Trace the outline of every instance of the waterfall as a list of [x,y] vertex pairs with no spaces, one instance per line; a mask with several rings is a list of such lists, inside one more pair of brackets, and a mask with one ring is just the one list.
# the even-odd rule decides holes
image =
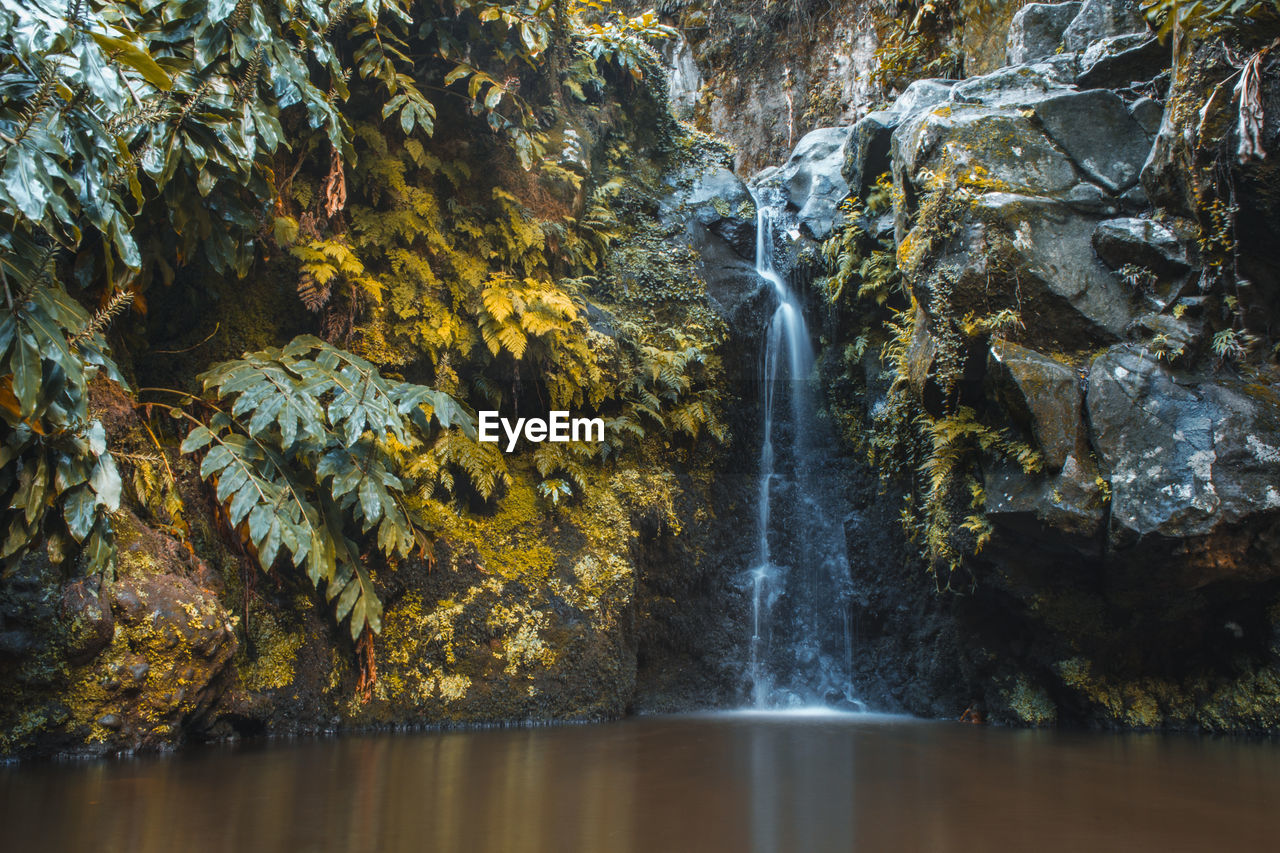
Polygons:
[[753,189],[757,207],[756,272],[771,286],[777,304],[765,329],[761,377],[763,418],[759,470],[756,556],[748,575],[752,606],[748,670],[753,704],[757,709],[814,705],[860,706],[852,693],[851,580],[842,524],[829,515],[839,488],[827,472],[824,456],[831,446],[829,432],[818,422],[811,380],[815,355],[800,300],[775,267],[774,235],[784,209],[769,187]]

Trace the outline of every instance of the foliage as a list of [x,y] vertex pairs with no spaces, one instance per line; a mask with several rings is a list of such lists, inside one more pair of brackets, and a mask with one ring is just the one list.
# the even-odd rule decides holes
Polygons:
[[[648,40],[671,34],[650,15],[619,19],[599,4],[465,1],[434,7],[399,0],[212,1],[195,6],[183,0],[48,3],[0,3],[0,277],[8,297],[0,321],[8,329],[4,379],[15,392],[3,474],[12,500],[22,504],[22,524],[12,521],[5,551],[15,559],[44,522],[43,508],[64,492],[72,539],[89,538],[95,566],[109,553],[100,506],[115,507],[112,461],[85,410],[85,386],[94,369],[110,365],[101,335],[79,333],[89,324],[77,300],[107,302],[127,288],[141,314],[149,285],[173,283],[182,264],[244,275],[261,252],[282,244],[299,265],[299,292],[308,308],[327,312],[325,334],[349,332],[358,311],[387,302],[403,312],[412,303],[443,309],[423,324],[448,336],[447,315],[461,307],[473,317],[479,336],[458,333],[464,358],[474,340],[486,339],[494,359],[501,353],[548,365],[557,402],[581,402],[597,382],[573,296],[554,286],[549,267],[507,276],[514,252],[494,263],[481,242],[465,300],[407,291],[433,247],[404,238],[404,252],[369,253],[369,231],[344,232],[348,172],[358,165],[360,119],[376,118],[385,147],[408,153],[423,170],[435,164],[456,183],[469,179],[464,170],[427,152],[421,141],[435,132],[438,97],[459,98],[503,140],[526,170],[538,167],[546,136],[528,99],[543,81],[548,51],[567,50],[579,58],[568,75],[579,90],[611,68],[637,79]],[[500,237],[530,253],[552,241],[578,266],[598,264],[605,239],[568,232],[556,222],[534,230],[513,214]],[[314,196],[310,220],[287,215],[295,190]],[[423,220],[440,194],[405,202]],[[487,312],[500,292],[510,296],[511,314]],[[404,216],[377,235],[399,226],[401,237],[421,223]],[[86,472],[97,472],[103,491],[90,494]],[[147,462],[138,462],[134,472],[145,492]],[[479,211],[457,227],[464,233],[485,216]],[[61,477],[51,468],[58,452],[66,456]],[[298,169],[319,162],[320,181]],[[377,178],[377,156],[361,177]],[[403,286],[388,294],[387,278]],[[86,295],[69,296],[71,282]]]
[[456,426],[474,437],[474,423],[450,396],[425,387],[385,379],[367,362],[315,338],[304,335],[284,347],[248,354],[243,359],[214,366],[201,377],[212,416],[192,428],[182,446],[183,452],[205,452],[199,473],[213,484],[218,500],[225,505],[230,524],[242,531],[266,571],[285,553],[335,605],[339,622],[349,617],[352,637],[381,630],[381,607],[358,544],[346,532],[355,528],[376,541],[377,548],[390,559],[428,548],[423,532],[414,525],[404,506],[405,482],[397,475],[392,448],[410,450],[421,445],[435,422],[444,429]]
[[0,313],[0,414],[3,418],[3,437],[0,446],[0,495],[3,501],[4,544],[0,556],[7,571],[44,536],[49,538],[49,556],[57,563],[66,554],[69,539],[85,545],[85,567],[95,572],[109,568],[115,555],[108,514],[119,507],[122,482],[107,444],[104,426],[88,412],[88,385],[100,371],[119,382],[123,381],[107,352],[102,330],[128,301],[126,296],[92,317],[56,283],[5,293],[9,306]]
[[960,3],[956,0],[889,0],[881,25],[880,39],[875,51],[876,66],[872,76],[873,82],[885,92],[904,89],[909,82],[925,77],[953,77],[959,69],[963,58],[951,35],[960,24]]

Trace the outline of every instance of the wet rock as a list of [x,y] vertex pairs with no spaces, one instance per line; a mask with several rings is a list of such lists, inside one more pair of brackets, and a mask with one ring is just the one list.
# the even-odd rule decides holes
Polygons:
[[679,235],[677,240],[696,254],[698,270],[720,315],[732,325],[739,325],[761,283],[754,271],[755,239],[755,204],[744,183],[725,167],[712,165],[694,165],[674,175],[669,183],[670,193],[660,201],[660,216],[664,226]]
[[1186,272],[1190,267],[1183,244],[1169,227],[1149,219],[1131,218],[1118,218],[1101,222],[1093,234],[1093,244],[1100,258],[1113,269],[1132,264],[1147,268],[1160,275],[1179,275]]
[[1061,469],[1067,458],[1076,449],[1082,426],[1080,377],[1072,366],[1015,343],[1002,341],[992,345],[989,355],[990,372],[1004,387],[1003,399],[1029,422],[1030,430],[1043,457],[1046,469],[1056,472]]
[[823,240],[830,236],[835,220],[837,204],[849,193],[849,187],[842,174],[845,144],[851,133],[851,127],[837,128],[820,128],[805,135],[799,142],[777,176],[787,196],[789,206],[798,211],[796,218],[800,226],[815,240]]
[[1078,2],[1059,3],[1032,3],[1025,6],[1014,15],[1009,31],[1006,54],[1008,65],[1025,64],[1053,56],[1062,45],[1064,32],[1080,11],[1082,4]]
[[755,204],[745,184],[731,171],[721,166],[701,172],[690,190],[681,200],[684,209],[691,212],[696,221],[724,240],[743,260],[753,260],[755,249]]
[[21,658],[30,652],[36,645],[36,640],[31,632],[23,630],[0,631],[0,656],[14,658]]
[[[1088,382],[1087,407],[1096,452],[1112,489],[1112,538],[1118,547],[1131,547],[1151,534],[1172,539],[1193,539],[1263,516],[1276,517],[1280,495],[1280,398],[1273,388],[1226,379],[1178,374],[1143,349],[1126,344],[1107,351],[1092,363]],[[1246,566],[1226,561],[1220,565],[1198,566],[1197,583],[1237,573],[1275,572],[1271,566]]]
[[120,716],[116,714],[109,713],[103,715],[96,720],[97,724],[107,729],[118,730],[123,726],[124,722]]
[[1148,29],[1137,2],[1133,0],[1085,0],[1080,12],[1063,33],[1063,43],[1067,51],[1082,52],[1095,42],[1108,37],[1134,33],[1145,33]]
[[1048,134],[1092,180],[1114,193],[1122,192],[1135,184],[1151,147],[1151,139],[1116,94],[1105,90],[1091,90],[1048,98],[1035,105],[1036,114]]
[[1161,44],[1155,37],[1145,33],[1134,33],[1101,39],[1090,46],[1080,58],[1080,73],[1076,81],[1081,88],[1109,88],[1127,87],[1135,82],[1148,81],[1160,74],[1168,66],[1170,59],[1169,49]]
[[689,43],[683,35],[678,35],[675,39],[667,41],[662,51],[667,69],[668,90],[673,114],[678,118],[685,120],[691,119],[702,88],[702,78]]
[[[1004,462],[993,463],[985,470],[986,512],[988,519],[1012,542],[1034,543],[1035,547],[1089,557],[1100,556],[1103,541],[1100,535],[1105,515],[1105,503],[1096,468],[1088,457],[1071,454],[1066,457],[1060,470],[1049,476],[1028,474],[1012,463]],[[1025,559],[1025,549],[1020,556]]]

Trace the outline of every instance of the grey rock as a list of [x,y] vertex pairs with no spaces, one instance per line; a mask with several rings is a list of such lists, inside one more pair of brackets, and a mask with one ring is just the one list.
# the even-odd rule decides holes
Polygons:
[[1088,177],[1113,193],[1122,192],[1135,184],[1151,147],[1150,137],[1129,112],[1124,103],[1115,93],[1104,90],[1091,90],[1055,96],[1035,105],[1035,112],[1046,132],[1058,143]]
[[[1004,260],[1013,265],[1029,339],[1041,339],[1074,349],[1094,343],[1115,341],[1123,335],[1134,317],[1131,293],[1097,257],[1090,240],[1099,220],[1052,199],[993,192],[979,198],[975,204],[983,220],[1011,235],[1012,255]],[[965,246],[974,263],[982,264],[975,254],[977,246]],[[987,274],[982,268],[972,270],[980,278]]]
[[1187,183],[1186,170],[1181,160],[1179,133],[1172,120],[1171,111],[1166,110],[1150,150],[1140,172],[1140,183],[1151,203],[1175,211],[1194,211],[1194,200]]
[[849,193],[849,186],[842,174],[845,144],[851,134],[852,127],[818,128],[803,136],[778,174],[779,181],[786,194],[789,206],[798,211],[796,218],[800,226],[815,240],[823,240],[831,234],[835,220],[837,204]]
[[1002,378],[1002,399],[1027,422],[1049,470],[1055,472],[1061,469],[1067,458],[1076,448],[1082,425],[1080,378],[1072,366],[1012,342],[999,341],[991,346],[988,356],[990,374]]
[[1144,32],[1103,38],[1090,46],[1080,59],[1080,73],[1076,81],[1081,88],[1125,87],[1135,82],[1146,81],[1155,77],[1170,65],[1170,54],[1168,48],[1161,45],[1157,39]]
[[912,82],[888,110],[900,117],[906,117],[932,107],[947,100],[956,85],[956,81],[937,78],[927,78]]
[[723,167],[702,165],[672,176],[669,194],[660,203],[660,218],[665,225],[678,235],[677,240],[697,254],[698,270],[707,285],[708,293],[721,316],[733,326],[745,318],[744,311],[761,284],[754,271],[755,239],[755,204],[745,184],[731,171]]
[[78,579],[66,585],[62,592],[61,613],[66,629],[66,655],[72,663],[83,664],[95,657],[112,640],[114,633],[114,620],[110,606],[102,590],[100,578],[95,576]]
[[1117,218],[1100,223],[1093,235],[1093,245],[1100,258],[1114,270],[1129,263],[1145,267],[1160,275],[1180,275],[1190,268],[1185,248],[1171,229],[1160,223],[1148,219],[1132,218]]
[[891,168],[890,150],[892,134],[900,122],[900,115],[889,110],[871,112],[855,124],[845,144],[843,159],[842,175],[847,183],[850,194],[865,199],[872,185],[878,176]]
[[979,104],[991,107],[1006,107],[1029,106],[1048,98],[1071,91],[1071,81],[1062,79],[1057,66],[1050,64],[1026,65],[1002,68],[989,74],[968,79],[956,85],[951,93],[951,100],[958,104]]
[[[1159,357],[1162,352],[1166,360],[1173,361],[1190,349],[1204,336],[1204,318],[1184,313],[1182,317],[1175,317],[1170,314],[1153,312],[1137,318],[1133,326],[1145,333],[1143,337],[1152,340],[1151,350]],[[1159,345],[1154,341],[1160,339]]]
[[1012,19],[1008,36],[1006,56],[1009,65],[1025,64],[1054,55],[1062,45],[1064,31],[1081,10],[1082,2],[1066,2],[1062,3],[1031,3],[1019,10]]
[[1148,28],[1137,3],[1132,0],[1085,0],[1080,12],[1063,33],[1063,41],[1066,50],[1073,52],[1084,52],[1095,42],[1111,36],[1146,32]]
[[1158,133],[1164,114],[1164,106],[1159,102],[1153,99],[1144,97],[1137,100],[1129,106],[1130,113],[1139,124],[1152,138]]
[[144,662],[136,662],[126,667],[126,671],[134,681],[142,681],[150,671],[150,667],[148,663]]
[[1052,195],[1064,192],[1077,183],[1076,172],[1069,159],[1052,146],[1030,119],[1016,110],[994,109],[982,106],[953,105],[914,117],[895,132],[892,142],[895,169],[901,167],[905,177],[915,180],[921,168],[952,177],[957,184],[981,191],[990,189],[1032,195]]
[[1132,212],[1144,210],[1150,206],[1150,202],[1142,185],[1138,183],[1123,193],[1120,198],[1123,207],[1127,212]]
[[1063,53],[1039,60],[1029,65],[1031,69],[1048,80],[1064,85],[1073,86],[1079,73],[1079,55],[1072,53]]
[[[1111,348],[1092,362],[1086,398],[1094,446],[1112,489],[1112,537],[1117,545],[1131,545],[1150,534],[1174,538],[1199,537],[1265,514],[1275,516],[1280,504],[1280,399],[1272,388],[1220,378],[1180,375],[1140,348],[1128,345]],[[1215,565],[1213,571],[1231,574],[1231,565]]]
[[[1006,535],[1012,533],[1041,547],[1058,548],[1078,555],[1095,557],[1100,555],[1102,540],[1099,535],[1104,521],[1106,502],[1099,486],[1097,469],[1089,456],[1068,455],[1057,475],[1029,475],[1012,463],[1000,462],[989,465],[984,471],[986,499],[985,510],[987,518]],[[1025,560],[1025,550],[1020,556]]]
[[1115,216],[1120,210],[1115,198],[1100,187],[1088,181],[1081,181],[1070,189],[1061,199],[1075,211],[1103,216]]
[[97,723],[103,727],[109,729],[120,729],[123,725],[123,720],[117,714],[111,713],[103,715],[97,719]]
[[753,259],[755,250],[755,204],[745,184],[730,170],[720,167],[703,173],[685,200],[685,204],[693,210],[697,221],[722,238],[744,259]]

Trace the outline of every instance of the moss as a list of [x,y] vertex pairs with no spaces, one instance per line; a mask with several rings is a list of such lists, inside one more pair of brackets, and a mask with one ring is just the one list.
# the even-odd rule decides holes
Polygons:
[[1038,727],[1055,725],[1058,717],[1056,705],[1043,689],[1030,684],[1025,676],[1018,676],[1012,686],[1002,692],[1002,696],[1018,719],[1029,725]]
[[[248,640],[235,660],[241,685],[252,692],[284,688],[295,680],[298,653],[307,639],[305,631],[297,627],[289,628],[281,625],[282,615],[259,605],[251,608],[247,634]],[[295,598],[295,610],[305,613],[312,605],[304,595]]]
[[1138,728],[1189,727],[1212,732],[1239,732],[1268,731],[1280,726],[1280,675],[1273,664],[1244,666],[1244,673],[1234,677],[1194,675],[1182,680],[1148,677],[1126,679],[1096,673],[1094,663],[1082,658],[1071,658],[1056,665],[1064,683],[1089,702],[1104,720],[1112,724]]

